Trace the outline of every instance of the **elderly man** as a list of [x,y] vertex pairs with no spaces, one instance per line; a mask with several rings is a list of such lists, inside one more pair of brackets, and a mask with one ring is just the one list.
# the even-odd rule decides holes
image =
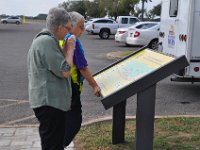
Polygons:
[[[80,129],[82,121],[82,107],[81,103],[80,96],[82,89],[83,81],[84,77],[92,88],[94,95],[99,96],[100,96],[100,88],[92,76],[91,73],[88,68],[88,64],[86,59],[84,55],[84,50],[78,38],[81,37],[81,36],[84,31],[84,17],[80,14],[77,12],[70,12],[71,19],[72,23],[72,30],[69,32],[74,35],[75,35],[76,39],[76,46],[75,48],[73,61],[74,63],[71,70],[72,82],[71,81],[72,89],[72,99],[71,110],[67,112],[66,117],[66,129],[65,140],[64,142],[65,146],[68,146]],[[68,34],[67,36],[68,38],[72,35]],[[60,45],[62,45],[62,41],[60,41]]]
[[37,34],[33,41],[28,53],[28,66],[29,88],[29,98],[30,104],[33,109],[38,120],[40,124],[39,128],[39,132],[41,139],[42,150],[63,150],[64,148],[65,120],[66,111],[70,110],[71,102],[71,82],[70,73],[71,67],[73,63],[73,58],[75,46],[75,39],[72,37],[67,39],[64,43],[63,49],[60,48],[58,40],[62,40],[65,36],[71,29],[71,18],[65,9],[56,7],[51,9],[50,8],[46,21],[46,29]]

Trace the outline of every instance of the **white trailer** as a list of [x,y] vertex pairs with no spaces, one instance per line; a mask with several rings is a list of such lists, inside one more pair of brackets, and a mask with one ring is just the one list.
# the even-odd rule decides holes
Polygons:
[[164,53],[178,57],[182,55],[186,56],[190,65],[186,68],[177,73],[177,77],[171,79],[174,81],[193,82],[200,82],[200,0],[162,0],[161,18],[159,40],[159,50]]

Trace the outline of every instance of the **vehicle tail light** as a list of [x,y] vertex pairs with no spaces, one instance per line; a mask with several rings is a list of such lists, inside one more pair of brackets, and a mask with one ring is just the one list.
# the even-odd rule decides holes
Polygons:
[[195,67],[194,70],[195,72],[199,72],[199,67]]
[[127,31],[118,31],[119,34],[123,34]]
[[93,23],[92,26],[93,30],[95,27],[95,25]]
[[140,32],[136,31],[134,34],[134,38],[139,37],[140,36]]

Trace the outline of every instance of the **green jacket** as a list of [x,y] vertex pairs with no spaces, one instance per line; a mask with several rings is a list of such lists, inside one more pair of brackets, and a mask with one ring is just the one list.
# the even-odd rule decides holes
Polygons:
[[67,80],[63,75],[61,71],[69,69],[69,65],[66,61],[63,54],[61,49],[60,49],[58,41],[54,38],[52,34],[46,30],[44,30],[38,34],[33,41],[28,53],[28,63],[29,93],[29,100],[31,108],[37,108],[43,106],[50,106],[67,112],[70,108],[71,102],[71,81],[70,76]]

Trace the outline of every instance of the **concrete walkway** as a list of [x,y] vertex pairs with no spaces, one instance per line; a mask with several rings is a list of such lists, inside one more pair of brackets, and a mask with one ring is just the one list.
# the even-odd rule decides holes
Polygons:
[[[1,127],[0,130],[0,150],[41,150],[40,139],[38,132],[38,127],[12,127],[14,128],[6,127]],[[74,150],[74,148],[72,147],[70,147],[65,150]]]
[[0,150],[41,150],[40,143],[40,139],[38,133],[38,128],[36,127],[23,128],[19,127],[21,128],[0,128]]

